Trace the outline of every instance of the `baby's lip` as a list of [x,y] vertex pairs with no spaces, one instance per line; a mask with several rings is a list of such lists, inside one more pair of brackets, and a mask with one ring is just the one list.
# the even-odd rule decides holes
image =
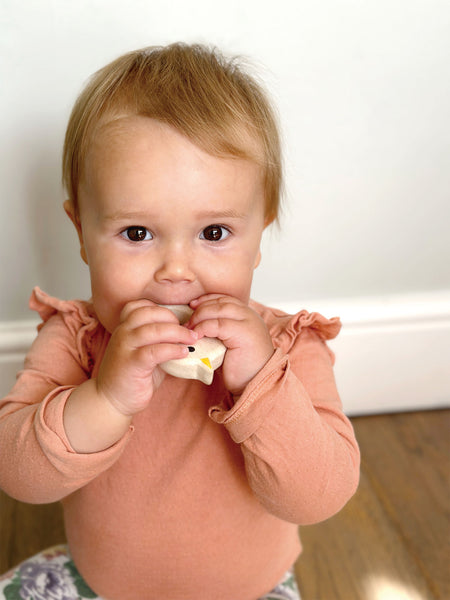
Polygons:
[[185,301],[187,302],[180,301],[182,302],[177,302],[161,303],[157,303],[161,306],[182,306],[189,305],[190,301]]
[[191,300],[186,300],[188,301],[172,302],[156,302],[159,306],[168,307],[187,306],[189,306],[189,304]]
[[175,306],[190,305],[191,302],[197,299],[205,293],[200,291],[200,292],[194,295],[192,293],[188,296],[182,293],[181,289],[179,295],[175,294],[175,293],[153,297],[149,299],[156,304],[160,305],[169,306]]

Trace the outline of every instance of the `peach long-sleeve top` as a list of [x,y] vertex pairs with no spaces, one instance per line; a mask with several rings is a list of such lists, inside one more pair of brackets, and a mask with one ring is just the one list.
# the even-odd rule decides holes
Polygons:
[[219,369],[211,386],[166,375],[149,407],[134,417],[132,428],[118,443],[104,451],[91,454],[77,454],[70,445],[63,427],[63,409],[72,389],[96,374],[110,337],[98,321],[89,302],[53,299],[36,288],[29,303],[44,319],[12,392],[0,402],[0,487],[17,499],[35,504],[62,500],[68,544],[79,571],[96,593],[110,600],[152,600],[165,597],[174,600],[254,600],[271,590],[301,552],[297,525],[318,522],[335,514],[355,492],[359,477],[359,452],[351,424],[343,413],[332,372],[333,356],[325,342],[338,334],[340,321],[304,311],[294,316],[251,302],[269,328],[276,351],[235,404],[222,383]]

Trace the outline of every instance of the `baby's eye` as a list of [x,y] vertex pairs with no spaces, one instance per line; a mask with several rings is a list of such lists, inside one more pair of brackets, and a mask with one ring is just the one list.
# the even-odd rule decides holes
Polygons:
[[153,236],[145,227],[139,226],[131,226],[120,233],[126,239],[132,242],[139,242],[151,240]]
[[200,238],[205,240],[214,242],[221,241],[225,239],[230,235],[230,231],[226,227],[219,225],[210,225],[203,230],[200,235]]

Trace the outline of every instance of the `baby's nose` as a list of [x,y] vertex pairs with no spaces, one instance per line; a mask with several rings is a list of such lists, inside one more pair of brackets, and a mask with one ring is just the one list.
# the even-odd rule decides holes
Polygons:
[[155,278],[158,283],[169,282],[175,283],[178,282],[191,282],[195,279],[195,275],[191,266],[191,259],[190,254],[184,247],[178,246],[180,247],[168,249],[162,253],[160,264],[155,273]]

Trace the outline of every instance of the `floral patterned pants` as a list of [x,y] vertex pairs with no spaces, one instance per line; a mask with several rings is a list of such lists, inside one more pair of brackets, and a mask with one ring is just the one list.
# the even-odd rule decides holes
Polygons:
[[[0,577],[0,600],[84,600],[88,599],[101,600],[86,584],[77,570],[65,545],[59,545],[44,551],[25,561],[9,572]],[[274,590],[259,600],[301,600],[293,572],[289,570]]]

